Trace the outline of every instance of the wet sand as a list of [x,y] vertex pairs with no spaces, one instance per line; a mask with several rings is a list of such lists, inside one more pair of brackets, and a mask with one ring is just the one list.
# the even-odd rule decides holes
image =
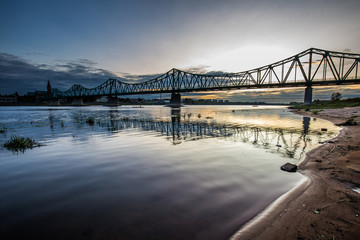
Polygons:
[[[360,125],[355,126],[343,126],[338,136],[307,153],[305,160],[299,165],[298,171],[307,177],[304,182],[280,198],[237,232],[231,239],[326,239],[340,239],[349,240],[360,239]],[[323,110],[316,115],[310,112],[293,111],[297,114],[325,119],[337,124],[343,123],[352,116],[356,116],[355,121],[360,124],[360,107],[336,109]],[[356,187],[359,192],[355,192]]]

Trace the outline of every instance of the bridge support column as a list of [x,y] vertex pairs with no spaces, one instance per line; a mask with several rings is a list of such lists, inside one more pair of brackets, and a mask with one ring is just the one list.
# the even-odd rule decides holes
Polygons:
[[312,88],[311,86],[307,86],[305,89],[304,100],[304,104],[307,105],[311,105],[312,103]]
[[181,94],[177,92],[172,92],[171,97],[170,103],[169,106],[172,107],[181,107]]
[[107,104],[106,102],[106,106],[111,106],[111,107],[115,106],[113,107],[119,106],[118,98],[116,97],[109,96],[108,99]]
[[83,104],[83,99],[80,97],[74,97],[72,103],[72,105],[77,106],[82,106]]

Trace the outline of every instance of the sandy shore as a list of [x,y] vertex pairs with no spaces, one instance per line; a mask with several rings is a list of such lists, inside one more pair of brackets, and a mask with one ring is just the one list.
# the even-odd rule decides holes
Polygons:
[[[344,239],[349,240],[360,239],[360,126],[343,126],[338,136],[307,153],[306,159],[299,166],[299,172],[307,176],[307,180],[279,199],[260,215],[237,232],[231,239],[326,239]],[[297,114],[325,119],[337,124],[343,123],[352,116],[356,116],[355,121],[360,124],[360,106],[355,108],[333,109],[324,110],[315,115],[311,112],[293,111]],[[357,187],[359,192],[354,191]]]

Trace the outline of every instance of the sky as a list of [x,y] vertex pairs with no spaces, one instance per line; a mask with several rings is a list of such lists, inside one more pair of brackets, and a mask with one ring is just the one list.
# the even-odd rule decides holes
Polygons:
[[[337,51],[360,53],[360,1],[354,0],[305,0],[301,1],[281,0],[190,0],[175,1],[167,0],[134,0],[130,1],[114,0],[31,0],[0,0],[0,94],[44,90],[49,79],[53,87],[66,90],[76,83],[90,88],[99,85],[110,77],[129,82],[137,82],[146,80],[175,68],[203,73],[212,71],[227,72],[238,72],[255,68],[292,56],[311,47]],[[296,90],[303,100],[303,89],[289,89],[271,91],[223,92],[200,94],[188,94],[195,97],[212,98],[216,95],[218,98],[245,99],[288,99]],[[359,88],[351,87],[342,87],[343,95],[348,96],[359,93]],[[314,92],[321,98],[331,95],[333,89],[324,88]]]

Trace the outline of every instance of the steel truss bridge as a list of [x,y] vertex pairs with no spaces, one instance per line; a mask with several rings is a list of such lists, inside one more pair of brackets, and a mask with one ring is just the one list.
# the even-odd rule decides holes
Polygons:
[[175,68],[153,79],[139,83],[132,84],[123,82],[116,79],[110,78],[100,85],[94,88],[86,88],[75,83],[69,90],[61,91],[57,89],[52,89],[52,98],[99,96],[108,96],[161,93],[175,93],[201,91],[215,91],[256,88],[306,87],[304,100],[311,103],[312,94],[311,87],[322,85],[357,84],[360,83],[358,70],[359,68],[360,54],[356,54],[343,52],[337,52],[313,48],[311,48],[296,55],[268,65],[243,72],[222,74],[215,75],[211,74],[198,74],[186,72]]

